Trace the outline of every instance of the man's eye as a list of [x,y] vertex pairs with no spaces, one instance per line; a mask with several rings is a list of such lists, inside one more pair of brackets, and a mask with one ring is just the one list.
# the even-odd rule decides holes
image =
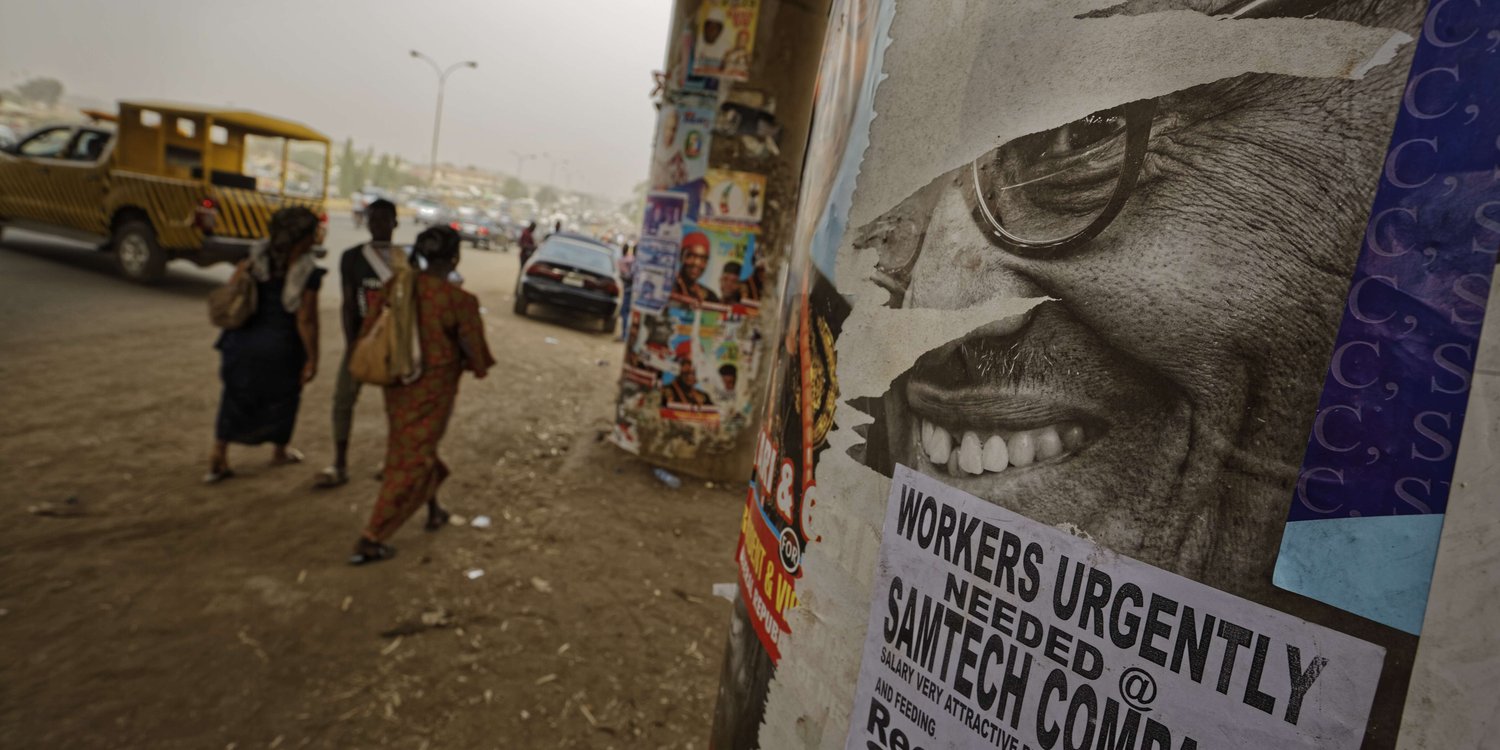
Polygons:
[[1003,147],[1019,158],[1029,162],[1039,162],[1051,159],[1062,159],[1077,156],[1107,145],[1122,135],[1125,129],[1125,119],[1119,108],[1095,113],[1057,128],[1021,138]]
[[1112,138],[1122,132],[1125,127],[1124,118],[1114,111],[1096,113],[1052,131],[1051,140],[1043,156],[1051,157],[1066,157],[1088,150]]

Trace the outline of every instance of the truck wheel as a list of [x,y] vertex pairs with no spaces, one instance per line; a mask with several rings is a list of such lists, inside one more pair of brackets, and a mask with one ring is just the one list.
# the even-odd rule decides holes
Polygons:
[[156,241],[154,230],[148,222],[140,220],[132,220],[121,223],[115,230],[112,243],[117,265],[126,278],[139,283],[151,284],[159,281],[164,277],[167,257]]

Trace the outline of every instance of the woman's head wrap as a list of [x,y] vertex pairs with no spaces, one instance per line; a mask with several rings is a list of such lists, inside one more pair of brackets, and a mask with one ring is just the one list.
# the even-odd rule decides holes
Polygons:
[[417,237],[413,247],[415,253],[430,262],[449,262],[455,259],[459,252],[461,241],[460,235],[450,227],[444,226],[432,226],[422,231]]
[[306,207],[294,206],[277,210],[270,218],[267,254],[270,266],[270,274],[274,277],[284,277],[290,264],[290,257],[292,249],[303,240],[315,234],[320,224],[319,216]]

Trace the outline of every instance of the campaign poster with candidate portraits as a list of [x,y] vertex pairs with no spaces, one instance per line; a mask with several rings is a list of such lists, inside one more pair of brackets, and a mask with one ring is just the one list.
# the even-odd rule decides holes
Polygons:
[[705,174],[697,217],[698,221],[730,224],[759,225],[763,216],[766,181],[764,175],[724,169],[710,169]]
[[[1500,111],[1485,83],[1500,76],[1493,45],[1500,9],[1489,3],[1320,2],[1126,5],[1027,1],[966,5],[946,15],[895,5],[872,75],[873,111],[860,157],[840,162],[801,221],[787,295],[817,299],[803,277],[833,282],[847,313],[833,334],[831,423],[818,454],[794,444],[790,475],[809,478],[807,540],[790,585],[773,575],[781,543],[783,445],[756,471],[735,557],[742,578],[715,728],[715,747],[1395,747],[1404,721],[1426,722],[1443,707],[1407,694],[1436,543],[1476,370],[1482,315],[1500,243]],[[790,378],[791,348],[774,346],[772,404],[813,377]],[[786,338],[802,318],[783,315]]]
[[716,110],[711,106],[694,106],[686,102],[663,102],[659,108],[649,181],[651,190],[666,190],[685,185],[704,178],[706,173]]
[[757,232],[742,226],[689,223],[684,225],[677,276],[672,295],[672,301],[689,306],[696,306],[740,316],[751,315],[758,313],[764,281],[764,267],[756,253]]
[[689,205],[691,198],[687,193],[675,191],[651,191],[646,197],[643,221],[640,236],[672,242],[680,241],[683,231],[683,226],[689,216]]
[[752,365],[753,347],[744,344],[740,331],[745,319],[728,311],[674,304],[666,310],[670,328],[666,350],[671,359],[661,367],[661,410],[664,419],[701,422],[714,425],[742,410],[745,402],[739,383],[741,370]]
[[748,80],[750,66],[753,55],[760,0],[705,0],[700,7],[697,18],[697,35],[692,68],[693,75],[741,81]]

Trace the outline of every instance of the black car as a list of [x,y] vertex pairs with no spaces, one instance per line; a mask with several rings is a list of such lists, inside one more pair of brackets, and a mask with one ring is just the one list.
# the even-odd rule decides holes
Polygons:
[[460,234],[462,240],[470,243],[478,249],[490,249],[492,240],[498,240],[498,230],[492,221],[481,213],[471,210],[461,210],[449,216],[448,223],[451,228]]
[[617,273],[613,248],[587,237],[566,233],[549,236],[538,248],[522,268],[515,295],[514,310],[517,315],[525,316],[531,303],[540,303],[567,308],[598,316],[605,332],[613,331],[621,293],[620,279]]

